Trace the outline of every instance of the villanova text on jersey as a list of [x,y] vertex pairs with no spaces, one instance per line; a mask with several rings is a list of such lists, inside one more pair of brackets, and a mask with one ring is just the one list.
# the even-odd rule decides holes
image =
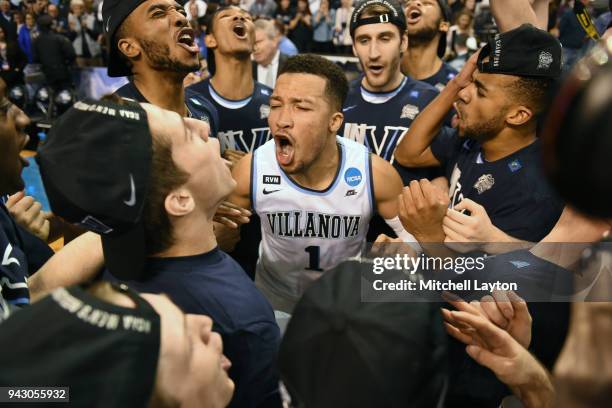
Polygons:
[[269,225],[269,231],[274,235],[280,237],[294,237],[334,239],[340,239],[356,237],[359,235],[359,228],[361,216],[328,214],[311,211],[306,211],[295,210],[279,212],[264,213]]
[[231,149],[250,153],[268,141],[271,136],[268,124],[268,117],[270,110],[269,99],[273,89],[255,81],[253,94],[247,98],[240,100],[229,100],[224,98],[215,91],[208,79],[186,88],[186,97],[202,96],[213,104],[217,110],[219,117],[219,130],[217,134],[222,150]]

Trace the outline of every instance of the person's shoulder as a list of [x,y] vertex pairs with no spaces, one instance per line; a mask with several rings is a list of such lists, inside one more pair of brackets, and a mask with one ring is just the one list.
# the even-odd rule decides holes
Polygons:
[[255,84],[254,90],[253,97],[257,99],[262,99],[266,101],[267,101],[272,94],[273,90],[269,87],[262,83],[256,81]]
[[406,77],[406,83],[401,93],[402,99],[406,100],[410,100],[420,105],[421,104],[426,105],[438,95],[439,91],[433,86],[428,83],[408,77]]
[[208,87],[210,82],[210,78],[206,79],[189,86],[185,89],[186,96],[190,96],[194,94],[202,94],[206,95],[210,92],[208,92]]

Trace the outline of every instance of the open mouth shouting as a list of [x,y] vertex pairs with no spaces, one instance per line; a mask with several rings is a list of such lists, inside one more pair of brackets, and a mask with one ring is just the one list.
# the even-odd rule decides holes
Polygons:
[[247,29],[245,23],[241,21],[237,21],[233,26],[232,29],[237,38],[241,39],[242,40],[247,39]]
[[376,76],[381,75],[384,71],[384,65],[379,63],[369,63],[367,66],[367,71]]
[[199,53],[199,48],[195,42],[195,38],[194,31],[190,28],[184,28],[179,31],[177,40],[177,44],[181,47],[187,50],[190,54],[195,54]]
[[422,14],[420,10],[417,8],[412,8],[407,10],[406,16],[407,20],[407,24],[415,24],[419,22],[421,18]]
[[291,164],[293,160],[294,156],[294,145],[292,139],[287,135],[282,134],[278,134],[274,136],[276,151],[276,156],[278,163],[282,166],[287,166]]

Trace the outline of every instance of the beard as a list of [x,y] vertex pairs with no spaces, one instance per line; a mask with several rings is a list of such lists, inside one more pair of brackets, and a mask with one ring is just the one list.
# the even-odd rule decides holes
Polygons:
[[193,64],[185,64],[178,60],[170,57],[170,47],[166,44],[158,44],[152,41],[146,40],[138,40],[147,58],[150,62],[151,66],[154,70],[174,72],[187,74],[196,71],[200,68],[199,61],[195,60]]
[[505,113],[500,113],[499,115],[484,122],[472,125],[464,128],[461,136],[468,138],[477,142],[482,143],[492,139],[501,131],[504,125],[504,119]]
[[434,40],[439,31],[438,27],[439,27],[441,20],[434,25],[430,26],[426,26],[422,28],[417,31],[411,32],[409,28],[407,32],[408,33],[409,45],[412,46],[420,46],[428,44]]

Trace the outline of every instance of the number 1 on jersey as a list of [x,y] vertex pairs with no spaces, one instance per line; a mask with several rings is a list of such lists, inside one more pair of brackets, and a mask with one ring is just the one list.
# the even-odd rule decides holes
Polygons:
[[319,268],[320,252],[320,247],[318,246],[310,246],[305,248],[305,253],[306,251],[309,255],[309,264],[306,270],[309,270],[323,272],[323,269]]

